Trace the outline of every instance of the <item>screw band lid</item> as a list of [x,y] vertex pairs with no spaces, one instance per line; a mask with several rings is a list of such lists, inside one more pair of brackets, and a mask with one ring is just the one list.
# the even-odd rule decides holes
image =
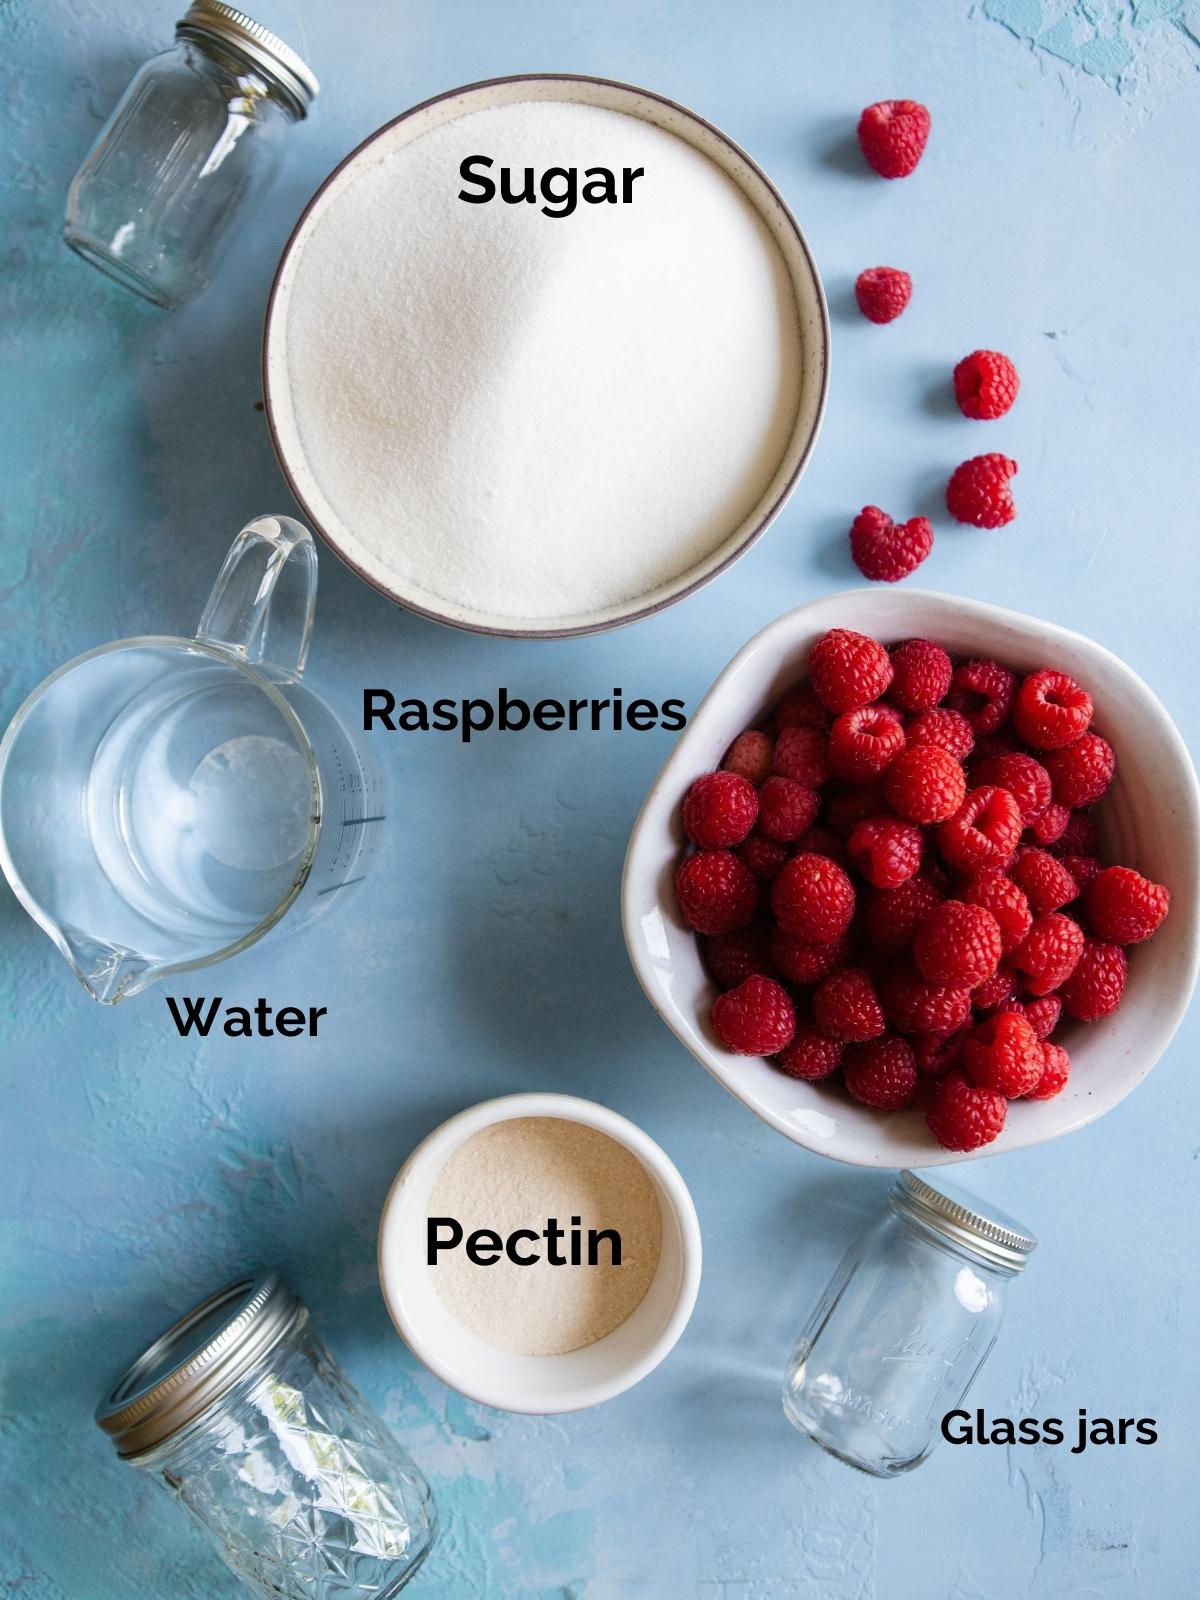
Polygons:
[[176,36],[191,37],[201,42],[207,38],[230,46],[260,69],[286,97],[300,117],[304,117],[319,91],[318,79],[301,57],[275,34],[241,11],[218,0],[195,0],[176,27]]

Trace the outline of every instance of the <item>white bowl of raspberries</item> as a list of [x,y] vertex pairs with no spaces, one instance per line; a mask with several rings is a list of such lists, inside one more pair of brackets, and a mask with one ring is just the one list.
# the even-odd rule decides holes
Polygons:
[[776,620],[747,644],[710,689],[648,795],[632,834],[623,879],[623,920],[630,957],[647,996],[677,1036],[728,1090],[791,1140],[835,1160],[883,1168],[946,1163],[1052,1140],[1103,1115],[1133,1090],[1165,1050],[1185,1011],[1197,976],[1200,790],[1182,738],[1148,685],[1102,645],[1038,619],[938,593],[849,591],[816,600]]

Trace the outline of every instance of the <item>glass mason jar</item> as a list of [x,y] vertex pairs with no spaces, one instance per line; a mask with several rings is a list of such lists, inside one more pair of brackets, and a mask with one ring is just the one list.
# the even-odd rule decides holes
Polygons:
[[943,1414],[959,1405],[994,1344],[1003,1320],[1008,1280],[1023,1267],[1037,1240],[1018,1223],[947,1184],[934,1185],[906,1170],[889,1193],[887,1214],[850,1249],[797,1343],[784,1381],[784,1410],[790,1421],[834,1456],[875,1476],[887,1477],[918,1467],[938,1441]]
[[317,80],[299,56],[273,34],[242,13],[216,0],[197,0],[177,25],[175,47],[145,62],[132,80],[71,184],[63,238],[71,248],[122,284],[161,306],[173,307],[207,285],[217,247],[243,202],[267,183],[277,164],[284,129],[304,117],[318,90]]
[[436,1524],[429,1488],[419,1472],[309,1327],[307,1309],[273,1272],[225,1286],[169,1329],[122,1375],[96,1413],[96,1421],[112,1437],[120,1455],[154,1476],[216,1540],[227,1564],[256,1594],[288,1600],[386,1600],[404,1588],[430,1549]]

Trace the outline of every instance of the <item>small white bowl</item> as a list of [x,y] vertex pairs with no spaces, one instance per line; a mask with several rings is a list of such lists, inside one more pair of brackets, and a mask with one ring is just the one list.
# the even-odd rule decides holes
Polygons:
[[[742,649],[708,691],[649,793],[633,829],[624,870],[622,901],[624,932],[633,966],[650,1001],[679,1039],[728,1090],[786,1137],[815,1152],[854,1165],[888,1168],[940,1165],[1043,1143],[1080,1128],[1113,1108],[1140,1083],[1166,1049],[1188,1005],[1200,960],[1196,907],[1200,873],[1200,791],[1187,749],[1164,707],[1132,669],[1099,644],[1055,625],[983,603],[925,591],[863,588],[817,599],[775,620]],[[916,1110],[888,1115],[858,1105],[836,1087],[793,1080],[764,1061],[732,1054],[719,1043],[708,1020],[714,992],[702,965],[695,937],[677,915],[672,878],[685,843],[679,818],[682,798],[694,777],[717,767],[736,734],[758,723],[781,691],[805,674],[808,650],[817,637],[832,627],[849,627],[889,643],[927,635],[957,654],[990,656],[1022,672],[1052,664],[1077,677],[1095,697],[1097,727],[1115,746],[1119,765],[1111,792],[1096,810],[1105,855],[1170,886],[1171,915],[1150,943],[1132,952],[1127,992],[1118,1011],[1097,1023],[1064,1027],[1060,1035],[1073,1060],[1068,1088],[1051,1102],[1013,1102],[1001,1138],[974,1153],[941,1150]]]
[[[562,1094],[524,1092],[483,1102],[458,1113],[427,1136],[408,1157],[393,1183],[382,1212],[378,1240],[378,1263],[382,1290],[391,1318],[408,1347],[439,1379],[472,1400],[501,1410],[536,1415],[563,1413],[595,1405],[619,1395],[650,1373],[674,1347],[692,1314],[701,1275],[701,1236],[694,1204],[680,1174],[661,1147],[627,1119],[597,1103]],[[657,1193],[663,1223],[658,1269],[642,1301],[622,1324],[597,1342],[561,1355],[520,1355],[495,1348],[464,1329],[448,1312],[437,1293],[425,1261],[427,1204],[439,1174],[452,1153],[481,1130],[508,1119],[557,1117],[598,1130],[631,1151],[643,1165]]]

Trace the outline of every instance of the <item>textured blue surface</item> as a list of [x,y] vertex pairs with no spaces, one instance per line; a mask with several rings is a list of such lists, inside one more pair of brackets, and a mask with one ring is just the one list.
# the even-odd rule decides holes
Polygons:
[[[877,1207],[885,1181],[800,1154],[725,1096],[658,1024],[631,977],[618,927],[617,882],[628,830],[669,734],[399,738],[380,747],[394,787],[389,851],[352,909],[219,969],[226,997],[329,1006],[319,1041],[181,1041],[157,989],[109,1014],[92,1005],[6,891],[0,891],[0,1592],[46,1600],[211,1600],[237,1591],[202,1539],[110,1451],[89,1420],[101,1383],[144,1335],[248,1261],[282,1263],[345,1363],[435,1481],[445,1534],[413,1594],[435,1599],[931,1600],[1121,1600],[1194,1594],[1193,1443],[1197,1398],[1195,1018],[1129,1103],[1071,1140],[971,1167],[970,1182],[1034,1226],[1044,1240],[974,1397],[992,1413],[1156,1415],[1162,1439],[1149,1450],[942,1449],[912,1478],[880,1486],[824,1458],[783,1423],[777,1385],[793,1335],[846,1240]],[[325,94],[292,139],[285,173],[205,297],[171,317],[144,308],[71,257],[56,237],[68,178],[135,65],[169,35],[175,9],[149,0],[6,0],[0,71],[0,451],[0,720],[59,661],[118,634],[191,630],[228,539],[251,514],[289,505],[256,404],[259,323],[272,267],[298,209],[327,170],[373,127],[428,94],[487,75],[554,68],[628,78],[688,102],[749,147],[791,200],[826,278],[834,322],[834,379],[825,433],[805,482],[768,538],[713,588],[633,631],[540,646],[455,635],[398,612],[325,557],[311,678],[352,719],[366,683],[419,695],[640,693],[695,702],[734,649],[780,609],[853,580],[843,535],[863,502],[924,511],[962,455],[1001,446],[1020,459],[1018,523],[996,536],[938,525],[927,584],[1034,611],[1097,637],[1143,672],[1191,739],[1200,724],[1200,676],[1194,668],[1196,335],[1195,5],[1006,0],[833,4],[660,0],[255,4],[318,68]],[[485,1412],[450,1395],[410,1359],[389,1327],[374,1281],[373,1230],[390,1178],[415,1139],[454,1109],[499,1091],[573,1089],[627,1112],[670,1150],[697,1198],[706,1242],[705,1279],[694,1321],[668,1364],[632,1393],[590,1414],[540,1422]],[[851,144],[858,108],[884,94],[916,94],[934,109],[933,143],[912,181],[885,185],[865,174]],[[980,343],[1011,351],[1025,380],[1017,410],[984,436],[946,406],[948,364]],[[853,274],[882,259],[911,269],[917,290],[902,322],[878,331],[852,313]]]

